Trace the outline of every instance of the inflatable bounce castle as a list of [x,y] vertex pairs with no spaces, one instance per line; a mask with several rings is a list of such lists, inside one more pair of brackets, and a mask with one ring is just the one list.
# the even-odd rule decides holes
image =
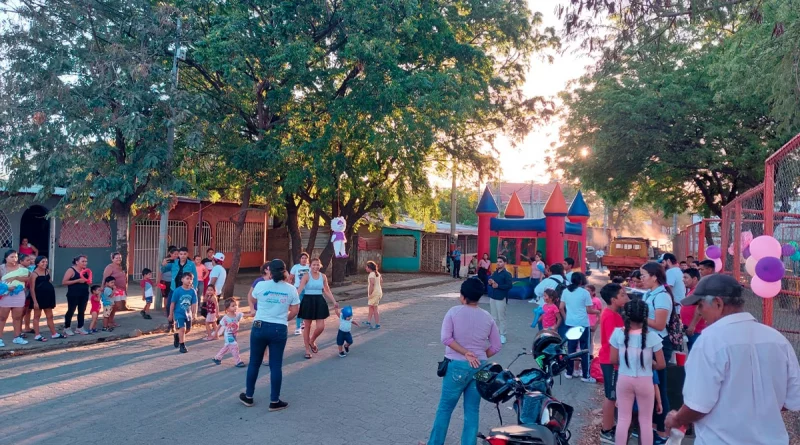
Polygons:
[[[525,218],[524,210],[517,194],[513,193],[507,205],[503,218],[498,218],[499,210],[493,196],[487,186],[475,210],[478,217],[478,259],[487,252],[493,264],[498,255],[505,255],[508,259],[507,269],[511,272],[515,279],[530,278],[531,264],[537,251],[543,254],[543,261],[548,265],[562,262],[565,257],[573,258],[577,267],[585,263],[586,227],[590,214],[580,190],[568,208],[561,187],[557,184],[543,210],[545,217],[540,219]],[[526,295],[513,295],[518,298],[529,298],[532,289],[518,289],[516,285],[512,293],[516,294],[523,290]]]

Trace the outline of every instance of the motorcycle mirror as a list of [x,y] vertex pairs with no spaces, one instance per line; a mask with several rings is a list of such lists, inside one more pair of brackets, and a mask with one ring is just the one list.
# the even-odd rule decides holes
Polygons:
[[569,340],[579,340],[582,336],[585,330],[585,328],[583,327],[577,326],[571,328],[567,331],[565,336]]

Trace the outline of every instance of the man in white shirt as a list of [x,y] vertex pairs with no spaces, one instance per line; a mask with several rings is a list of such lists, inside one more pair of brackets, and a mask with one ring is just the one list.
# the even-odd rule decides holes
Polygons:
[[666,279],[667,283],[671,288],[674,299],[676,304],[681,303],[686,295],[686,290],[685,285],[683,282],[683,272],[680,268],[678,261],[675,255],[671,253],[665,253],[662,258],[666,268]]
[[697,304],[701,315],[709,325],[694,345],[685,367],[686,375],[683,391],[684,403],[680,410],[670,412],[666,419],[667,429],[694,424],[696,435],[695,445],[789,445],[789,437],[781,415],[783,409],[800,411],[800,365],[793,347],[786,338],[774,329],[757,322],[752,315],[743,310],[742,286],[730,275],[714,274],[701,279],[693,294],[684,300],[685,305]]
[[566,286],[569,284],[564,275],[564,268],[562,264],[552,264],[549,269],[551,274],[546,278],[542,279],[538,285],[534,289],[535,300],[539,305],[544,304],[542,299],[545,289],[556,289],[560,283]]
[[213,286],[215,289],[217,297],[221,296],[225,282],[228,274],[222,264],[223,264],[225,257],[221,251],[214,254],[213,259],[215,264],[209,275],[209,286]]
[[567,284],[570,284],[572,275],[573,274],[573,270],[575,267],[575,261],[574,259],[570,257],[566,257],[563,262],[564,271],[567,272],[565,276],[567,281]]
[[[305,252],[301,252],[299,259],[299,263],[295,264],[291,269],[290,274],[293,279],[293,282],[296,289],[300,287],[303,277],[310,272],[309,258],[309,254]],[[296,324],[295,335],[301,335],[303,327],[302,318],[296,316]],[[301,302],[304,296],[304,291],[298,295]]]

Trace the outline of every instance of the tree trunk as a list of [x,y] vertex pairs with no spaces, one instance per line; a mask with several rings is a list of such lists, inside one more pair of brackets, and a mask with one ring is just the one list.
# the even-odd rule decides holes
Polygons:
[[296,204],[294,196],[288,194],[285,198],[285,204],[287,216],[286,221],[288,231],[290,238],[290,259],[293,265],[294,264],[298,263],[302,247],[302,241],[298,218],[299,206]]
[[706,246],[709,246],[714,245],[714,241],[712,232],[711,227],[711,226],[708,222],[704,224],[704,234],[706,242]]
[[[116,250],[121,254],[122,258],[121,266],[126,273],[126,277],[128,274],[128,253],[129,231],[129,225],[131,209],[130,206],[127,206],[122,203],[115,202],[112,207],[116,224]],[[129,310],[125,301],[123,301],[124,310]]]
[[309,235],[309,239],[305,251],[310,255],[312,255],[320,225],[320,216],[318,211],[315,211],[314,214],[312,224]]
[[249,185],[244,187],[241,197],[242,201],[241,209],[235,222],[235,228],[233,242],[233,261],[231,267],[228,272],[227,278],[223,290],[223,298],[227,299],[232,297],[241,261],[241,251],[242,253],[241,239],[248,209],[250,205],[251,188]]
[[[331,282],[334,284],[339,284],[343,282],[346,276],[346,273],[348,258],[334,258],[333,243],[328,243],[320,256],[321,263],[325,269],[327,265],[332,263],[333,271],[332,269]],[[346,249],[347,253],[351,251],[354,232],[353,225],[358,219],[354,219],[345,215],[347,222],[347,227],[345,233],[347,240]]]

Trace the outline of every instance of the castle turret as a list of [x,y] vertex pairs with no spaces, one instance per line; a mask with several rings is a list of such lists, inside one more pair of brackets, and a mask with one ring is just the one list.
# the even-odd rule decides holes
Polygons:
[[582,268],[585,261],[585,255],[587,244],[587,223],[590,216],[589,210],[586,204],[581,191],[579,191],[569,208],[567,215],[571,223],[579,223],[581,226],[581,248],[579,254],[580,258],[576,258],[576,262]]
[[482,258],[484,254],[490,254],[490,227],[491,219],[495,217],[499,214],[499,209],[487,185],[475,211],[478,216],[478,258]]
[[525,213],[520,200],[516,192],[513,192],[511,197],[507,205],[506,209],[504,213],[504,218],[511,219],[520,219],[525,218]]
[[546,263],[550,265],[563,262],[565,250],[564,244],[566,228],[566,218],[568,211],[564,196],[559,184],[556,185],[543,210],[545,217],[546,247]]

